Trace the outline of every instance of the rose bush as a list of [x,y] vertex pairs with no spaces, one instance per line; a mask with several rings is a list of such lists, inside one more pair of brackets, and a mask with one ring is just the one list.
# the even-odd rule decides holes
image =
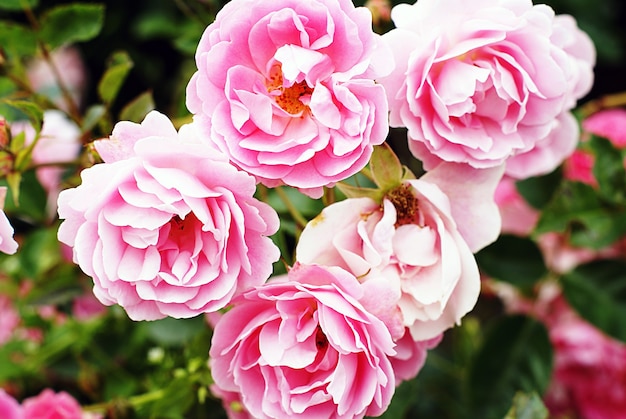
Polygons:
[[321,197],[323,186],[330,186],[356,173],[366,165],[372,152],[372,146],[384,142],[388,131],[386,117],[388,109],[384,91],[374,80],[390,71],[393,61],[377,35],[371,29],[371,13],[364,7],[355,8],[352,2],[344,0],[324,0],[305,2],[294,0],[263,2],[252,0],[236,0],[226,4],[203,34],[196,52],[197,71],[190,80],[187,90],[187,105],[206,136],[239,167],[255,176],[257,180],[270,187],[285,184],[296,187],[312,196]]
[[555,15],[552,9],[545,5],[533,6],[530,0],[500,1],[481,0],[477,2],[421,0],[414,4],[398,4],[392,11],[392,19],[397,27],[382,37],[393,51],[397,66],[390,75],[381,79],[389,97],[391,126],[408,128],[409,147],[429,170],[441,161],[462,162],[478,168],[498,166],[511,157],[531,152],[537,146],[545,147],[554,142],[568,145],[556,155],[538,153],[510,174],[523,177],[544,173],[558,166],[565,150],[573,150],[577,137],[569,121],[557,123],[558,118],[572,118],[564,116],[591,87],[595,51],[589,37],[578,29],[572,19]]
[[222,391],[239,393],[244,406],[253,417],[262,418],[305,417],[324,417],[329,418],[375,416],[382,414],[388,406],[395,389],[394,374],[389,357],[395,354],[391,337],[382,321],[364,309],[358,301],[363,290],[354,276],[341,268],[310,265],[296,265],[288,272],[288,277],[269,282],[245,293],[233,301],[233,307],[217,323],[210,350],[210,365],[215,383]]
[[180,136],[165,115],[154,112],[149,114],[141,125],[122,122],[116,126],[110,140],[100,140],[95,146],[105,161],[81,172],[82,184],[76,188],[64,190],[59,196],[59,216],[64,220],[58,231],[59,241],[73,247],[73,259],[94,281],[94,293],[104,305],[119,304],[135,320],[171,317],[190,317],[225,307],[234,294],[265,281],[272,271],[272,263],[278,259],[278,250],[268,237],[278,229],[278,216],[269,206],[253,198],[255,183],[251,176],[234,168],[219,152],[195,141],[192,126],[181,127]]
[[304,229],[296,248],[296,259],[303,263],[314,263],[341,267],[351,272],[363,282],[366,289],[366,306],[385,319],[395,338],[401,337],[406,325],[415,340],[431,339],[456,324],[475,305],[480,289],[480,280],[477,266],[472,253],[495,240],[500,230],[500,217],[492,196],[502,173],[501,168],[478,171],[454,164],[443,164],[416,180],[408,180],[386,194],[382,204],[370,198],[352,198],[330,205]]

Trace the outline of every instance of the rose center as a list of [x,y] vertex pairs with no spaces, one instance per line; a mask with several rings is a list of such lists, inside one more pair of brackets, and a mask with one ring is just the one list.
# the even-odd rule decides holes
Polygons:
[[318,325],[315,338],[316,344],[318,351],[322,351],[328,347],[328,342],[327,338],[321,328]]
[[411,224],[417,224],[419,212],[418,201],[414,194],[412,193],[410,185],[405,184],[388,192],[386,198],[393,204],[397,214],[395,226],[396,228],[402,225]]
[[274,98],[277,105],[287,112],[294,115],[299,114],[309,107],[301,100],[307,97],[308,99],[314,90],[304,81],[296,83],[286,88],[283,84],[283,78],[280,66],[274,66],[270,73],[270,77],[266,82],[267,90]]

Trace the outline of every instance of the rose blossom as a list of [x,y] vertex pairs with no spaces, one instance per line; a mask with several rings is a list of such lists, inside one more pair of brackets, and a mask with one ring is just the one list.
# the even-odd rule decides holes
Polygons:
[[494,197],[495,201],[498,205],[502,221],[501,233],[515,234],[521,236],[529,236],[537,223],[540,214],[538,210],[529,205],[516,189],[515,179],[504,175],[496,189]]
[[13,237],[14,235],[14,230],[10,223],[10,222],[3,210],[7,191],[7,187],[0,187],[0,252],[8,254],[14,254],[17,250],[18,244]]
[[588,117],[582,122],[582,126],[585,131],[607,139],[618,149],[622,149],[626,148],[626,109],[616,108],[614,109],[608,109],[600,111]]
[[349,0],[320,0],[304,2],[300,0],[235,0],[226,4],[203,34],[196,52],[197,72],[193,75],[187,88],[187,105],[204,132],[237,166],[254,175],[258,181],[270,187],[286,184],[300,189],[311,196],[321,197],[323,186],[329,186],[358,172],[369,160],[373,146],[383,142],[388,132],[387,115],[388,107],[383,87],[373,80],[390,72],[393,62],[389,53],[372,29],[372,15],[366,7],[356,7]]
[[56,393],[50,389],[45,389],[38,395],[24,400],[22,404],[24,418],[43,419],[82,419],[82,410],[80,404],[69,394],[63,391]]
[[381,204],[370,198],[353,198],[335,203],[325,208],[320,215],[305,227],[296,249],[297,260],[303,263],[314,263],[341,267],[353,273],[363,284],[365,295],[362,300],[366,308],[383,319],[396,339],[402,336],[406,325],[415,340],[431,339],[458,322],[475,305],[480,289],[479,273],[473,253],[496,239],[500,230],[500,219],[498,209],[493,200],[494,191],[502,173],[502,168],[476,170],[460,164],[444,163],[417,180],[409,180],[387,193]]
[[363,290],[354,276],[341,268],[296,264],[290,271],[286,280],[271,281],[244,294],[233,301],[234,307],[221,318],[214,331],[210,352],[210,365],[216,385],[226,392],[238,392],[245,407],[252,416],[259,418],[308,417],[347,418],[380,415],[386,410],[395,390],[394,374],[389,358],[395,354],[391,337],[383,322],[363,308],[358,301]]
[[17,401],[13,397],[6,393],[4,389],[0,388],[0,417],[4,419],[22,419],[23,417],[21,410],[21,407]]
[[427,340],[421,341],[417,341],[413,339],[409,332],[404,334],[404,336],[396,341],[396,355],[390,358],[395,375],[396,385],[399,385],[402,381],[406,381],[415,378],[424,365],[427,357],[428,350],[437,347],[443,338],[443,334]]
[[563,168],[563,177],[566,179],[587,184],[594,187],[598,187],[598,184],[593,173],[593,167],[595,163],[595,157],[591,152],[581,149],[577,149],[565,160]]
[[[441,161],[463,162],[479,169],[499,165],[510,157],[528,152],[548,138],[556,127],[558,118],[574,106],[576,100],[590,89],[595,53],[589,37],[577,28],[573,19],[555,16],[553,10],[545,5],[533,6],[530,0],[480,0],[469,2],[461,0],[421,0],[412,5],[400,4],[392,8],[392,19],[397,27],[382,37],[394,52],[396,67],[390,76],[378,80],[385,86],[390,102],[390,125],[396,127],[407,126],[410,150],[430,169]],[[558,156],[536,155],[537,165],[556,166],[550,159]],[[576,141],[569,131],[569,138],[557,140],[569,144]]]
[[59,217],[65,220],[58,230],[59,241],[73,247],[73,260],[89,275],[93,277],[95,295],[105,305],[120,304],[134,320],[158,319],[167,316],[184,318],[223,308],[237,292],[265,281],[272,272],[272,263],[278,259],[279,251],[268,236],[277,231],[279,218],[270,207],[254,198],[255,179],[231,165],[222,154],[195,140],[193,126],[187,125],[177,132],[167,117],[155,111],[147,116],[141,125],[125,121],[117,124],[110,139],[97,141],[96,148],[105,162],[84,170],[81,174],[82,184],[76,188],[65,190],[59,195]]
[[0,294],[0,346],[2,345],[11,339],[16,329],[20,322],[20,317],[13,305],[9,297]]

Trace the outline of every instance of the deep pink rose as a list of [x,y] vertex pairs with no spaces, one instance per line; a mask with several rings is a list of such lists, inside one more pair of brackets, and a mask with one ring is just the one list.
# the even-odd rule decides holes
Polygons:
[[10,223],[10,222],[3,210],[7,191],[7,187],[0,187],[0,252],[8,254],[14,254],[17,250],[18,244],[13,237],[14,235],[14,230]]
[[380,79],[388,94],[391,126],[408,128],[410,150],[430,169],[441,161],[463,162],[479,169],[499,165],[512,156],[528,152],[547,137],[554,128],[558,117],[573,107],[576,101],[591,87],[592,69],[595,59],[595,52],[589,38],[577,28],[573,19],[557,17],[549,6],[532,4],[531,0],[420,0],[413,5],[399,4],[392,9],[392,19],[397,27],[382,37],[394,52],[396,67],[390,76]]
[[17,401],[13,397],[8,394],[0,387],[0,418],[5,419],[21,419],[25,416],[22,415],[21,407]]
[[321,197],[323,186],[329,186],[354,174],[364,167],[370,158],[373,146],[383,142],[388,132],[387,115],[388,107],[383,87],[375,83],[374,79],[390,72],[394,61],[372,28],[372,16],[367,8],[354,6],[350,0],[318,0],[312,1],[290,0],[233,0],[224,6],[202,36],[196,52],[197,71],[192,77],[187,89],[187,105],[206,135],[239,167],[255,176],[257,180],[270,187],[285,184],[296,187],[311,196]]
[[593,168],[595,161],[595,156],[586,150],[578,149],[568,157],[564,163],[563,170],[563,177],[569,180],[581,182],[597,188],[598,184],[593,173]]
[[182,126],[179,135],[164,115],[152,111],[141,125],[124,122],[117,125],[110,140],[100,140],[95,146],[105,161],[81,172],[82,184],[76,188],[62,191],[59,197],[59,217],[65,220],[58,230],[59,241],[73,247],[73,260],[89,275],[93,277],[95,295],[105,305],[120,304],[135,321],[168,317],[184,318],[223,308],[237,292],[264,282],[272,272],[272,263],[278,259],[279,251],[268,236],[277,231],[279,218],[272,208],[254,198],[255,186],[254,178],[231,165],[221,153],[194,140],[193,126]]
[[394,374],[389,357],[395,354],[391,337],[383,322],[363,308],[358,301],[363,290],[354,276],[341,268],[296,264],[290,271],[286,280],[271,281],[244,294],[233,301],[234,307],[223,316],[216,326],[210,351],[210,365],[215,382],[223,391],[240,393],[243,404],[253,417],[260,418],[306,417],[311,418],[348,418],[380,415],[386,410],[395,390]]
[[462,317],[474,307],[480,290],[479,273],[473,253],[496,239],[500,231],[500,219],[498,209],[493,199],[494,191],[502,173],[502,168],[476,170],[460,164],[444,163],[417,180],[409,180],[387,194],[382,205],[370,198],[354,198],[338,202],[325,208],[320,215],[306,226],[297,244],[296,255],[299,262],[341,267],[353,273],[363,283],[364,291],[363,303],[366,308],[383,319],[396,339],[404,334],[404,326],[408,327],[415,340],[431,339],[459,322]]
[[582,126],[585,131],[607,139],[618,149],[622,149],[626,148],[626,109],[616,108],[599,111],[587,118],[583,121]]
[[24,400],[22,404],[24,418],[35,419],[82,419],[82,409],[78,402],[69,394],[63,391],[56,393],[50,389],[45,389],[38,395]]

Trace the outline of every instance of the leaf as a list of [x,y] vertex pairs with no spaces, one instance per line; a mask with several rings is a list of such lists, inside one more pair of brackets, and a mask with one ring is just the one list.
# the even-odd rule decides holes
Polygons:
[[138,96],[126,105],[120,112],[120,120],[132,121],[138,123],[142,121],[149,112],[155,109],[155,104],[151,91],[146,91]]
[[524,199],[532,206],[537,209],[541,209],[548,204],[554,195],[561,181],[561,173],[558,169],[552,172],[552,173],[541,176],[528,178],[528,179],[517,181],[516,186],[517,190]]
[[549,413],[540,396],[536,392],[528,393],[518,392],[515,396],[511,408],[504,419],[547,419],[549,414]]
[[392,189],[400,185],[404,174],[403,167],[398,158],[389,145],[385,143],[381,144],[383,145],[375,146],[370,161],[370,167],[371,173],[377,186],[384,191]]
[[479,266],[482,271],[491,277],[498,280],[505,281],[524,289],[530,288],[548,272],[541,252],[537,245],[530,239],[509,235],[501,235],[497,241],[482,250],[475,255]]
[[113,54],[109,60],[107,69],[98,84],[98,95],[105,104],[110,105],[116,97],[122,85],[133,66],[133,63],[129,55],[124,51],[118,51]]
[[38,4],[38,0],[0,0],[0,9],[11,10],[13,11],[24,10],[26,5],[30,9],[35,8]]
[[34,55],[37,49],[37,40],[33,31],[28,27],[14,22],[4,21],[0,21],[0,44],[5,51],[12,55],[19,56],[30,56]]
[[148,323],[147,326],[149,336],[157,343],[164,346],[182,346],[190,339],[207,327],[203,316],[199,316],[191,319],[182,319],[166,318]]
[[340,182],[335,185],[347,198],[356,198],[367,197],[376,201],[377,202],[381,202],[384,195],[383,191],[379,189],[359,187],[348,184],[346,183]]
[[509,402],[518,391],[544,393],[550,381],[552,366],[553,352],[546,328],[540,323],[529,317],[519,315],[502,318],[492,325],[469,370],[468,381],[468,393],[473,415],[469,417],[489,419],[501,419],[510,407]]
[[580,316],[607,334],[626,343],[626,262],[619,260],[599,260],[579,266],[572,271],[562,277],[563,294],[569,303]]
[[4,103],[18,110],[28,117],[31,123],[37,134],[41,131],[41,127],[43,122],[43,110],[36,104],[32,102],[24,100],[4,100]]
[[105,9],[103,4],[81,3],[71,3],[57,6],[47,11],[41,19],[41,28],[39,34],[41,39],[53,49],[63,45],[83,41],[87,41],[96,37],[100,32],[103,26],[104,20]]
[[98,104],[99,105],[93,105],[88,108],[85,114],[81,128],[81,130],[83,133],[91,131],[100,121],[106,114],[106,107]]
[[622,203],[626,201],[626,171],[624,168],[624,160],[620,151],[615,148],[608,139],[593,136],[588,143],[594,152],[595,158],[593,169],[594,176],[598,182],[600,193],[608,202],[617,203]]

